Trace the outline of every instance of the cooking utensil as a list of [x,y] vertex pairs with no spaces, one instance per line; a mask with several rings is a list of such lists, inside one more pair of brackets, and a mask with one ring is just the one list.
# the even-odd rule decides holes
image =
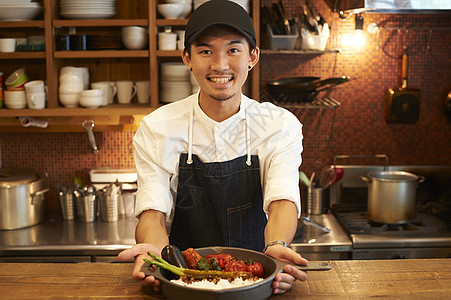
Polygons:
[[181,251],[174,245],[169,244],[162,249],[161,254],[161,258],[162,258],[171,264],[177,266],[177,267],[188,268],[188,267]]
[[405,49],[402,56],[402,87],[397,90],[389,89],[385,104],[385,120],[389,123],[416,123],[419,118],[419,114],[421,95],[420,90],[418,89],[409,88],[407,83],[408,69],[408,60],[407,49]]
[[272,9],[274,13],[274,17],[275,21],[279,28],[280,33],[283,35],[289,35],[291,32],[290,26],[289,25],[288,20],[286,20],[281,8],[280,9],[280,5],[277,3],[273,3],[272,5]]
[[[207,255],[225,253],[242,260],[251,259],[258,262],[263,266],[264,272],[264,280],[255,284],[248,286],[229,289],[217,290],[209,290],[198,288],[183,287],[169,281],[170,276],[166,270],[160,268],[156,268],[155,272],[151,272],[147,263],[143,265],[142,271],[147,275],[155,276],[161,283],[161,290],[164,297],[169,300],[174,299],[203,299],[242,300],[243,298],[252,299],[268,299],[272,294],[272,282],[277,274],[282,272],[283,268],[287,263],[275,259],[260,252],[244,249],[228,247],[210,247],[206,248],[199,248],[195,250],[203,257]],[[328,262],[309,262],[307,266],[294,266],[304,271],[311,271],[330,270],[333,266]]]
[[46,174],[40,173],[27,169],[5,168],[0,168],[0,230],[9,230],[32,226],[42,221],[44,217],[44,195],[49,189],[45,187],[45,182]]
[[324,167],[321,172],[320,177],[319,186],[324,189],[328,188],[334,181],[335,183],[336,175],[337,175],[335,169],[331,167]]
[[282,1],[279,0],[277,3],[278,8],[283,21],[285,31],[287,35],[291,35],[291,28],[290,23],[285,12]]
[[280,32],[278,27],[276,24],[275,20],[274,20],[272,15],[268,8],[264,5],[262,5],[261,8],[262,23],[265,24],[269,24],[270,27],[274,35],[280,35]]
[[87,131],[89,140],[93,149],[94,154],[96,154],[98,152],[98,148],[96,142],[93,131],[93,129],[95,126],[95,124],[93,120],[86,120],[82,122],[82,127]]
[[400,171],[383,171],[370,173],[366,176],[361,176],[362,180],[368,183],[368,217],[371,221],[379,223],[396,224],[401,224],[406,223],[415,217],[416,199],[416,190],[419,183],[423,182],[425,178],[411,173]]
[[331,232],[331,229],[327,228],[321,224],[315,221],[311,220],[311,218],[307,216],[302,216],[301,218],[304,222],[304,224],[310,225],[322,230],[323,231],[327,233]]
[[270,96],[277,101],[290,102],[310,102],[315,99],[319,92],[330,89],[335,86],[350,81],[351,77],[335,77],[322,80],[317,77],[289,77],[267,82],[265,86]]
[[446,117],[450,120],[451,120],[451,91],[449,91],[445,100],[444,105],[444,109]]
[[299,174],[300,180],[304,185],[308,187],[310,185],[310,181],[304,172],[300,171]]

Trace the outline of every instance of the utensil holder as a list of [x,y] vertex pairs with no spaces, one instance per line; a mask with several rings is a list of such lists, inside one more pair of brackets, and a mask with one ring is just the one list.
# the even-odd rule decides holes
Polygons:
[[102,221],[107,222],[114,222],[118,221],[119,209],[119,200],[120,194],[111,194],[104,192],[106,193],[102,193],[99,195],[100,205],[100,216]]
[[62,216],[63,220],[74,220],[75,214],[74,196],[72,192],[62,193],[62,192],[59,194],[59,198],[61,206]]
[[307,214],[310,215],[318,215],[322,214],[323,208],[323,195],[324,189],[320,188],[314,188],[310,187],[308,188],[307,199]]
[[93,222],[96,220],[97,210],[96,200],[96,196],[95,194],[91,194],[89,195],[81,196],[77,198],[77,213],[79,218],[81,222]]

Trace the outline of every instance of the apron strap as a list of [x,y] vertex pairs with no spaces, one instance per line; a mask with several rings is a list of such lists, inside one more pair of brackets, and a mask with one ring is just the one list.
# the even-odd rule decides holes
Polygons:
[[190,118],[188,130],[188,154],[187,163],[188,165],[192,164],[193,161],[192,158],[193,134],[194,111],[195,105],[195,101],[193,101],[193,105],[192,109],[190,113]]
[[[246,147],[247,155],[246,164],[249,166],[253,165],[252,164],[251,160],[250,139],[250,132],[249,119],[247,113],[247,104],[245,100],[243,103],[244,114],[245,116],[245,135]],[[193,127],[194,117],[195,101],[193,101],[193,105],[192,109],[190,113],[190,117],[188,131],[188,151],[187,164],[191,165],[193,161],[192,158],[193,136]]]

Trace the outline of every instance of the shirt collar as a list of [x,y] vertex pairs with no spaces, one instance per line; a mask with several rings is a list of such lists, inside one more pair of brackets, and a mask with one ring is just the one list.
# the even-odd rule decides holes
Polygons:
[[195,101],[194,106],[194,119],[204,123],[204,124],[208,124],[213,127],[219,124],[224,125],[235,122],[239,120],[245,119],[245,115],[243,101],[247,101],[247,97],[243,94],[241,92],[241,95],[240,110],[235,114],[229,118],[221,122],[218,122],[212,119],[207,115],[205,113],[200,107],[198,99],[199,99],[199,92],[193,97],[193,101]]

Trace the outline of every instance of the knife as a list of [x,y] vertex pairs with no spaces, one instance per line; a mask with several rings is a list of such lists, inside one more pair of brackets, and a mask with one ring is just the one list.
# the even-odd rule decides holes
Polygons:
[[330,261],[329,262],[319,261],[311,261],[306,265],[305,266],[299,265],[292,265],[297,269],[303,271],[326,271],[332,269],[332,265]]

